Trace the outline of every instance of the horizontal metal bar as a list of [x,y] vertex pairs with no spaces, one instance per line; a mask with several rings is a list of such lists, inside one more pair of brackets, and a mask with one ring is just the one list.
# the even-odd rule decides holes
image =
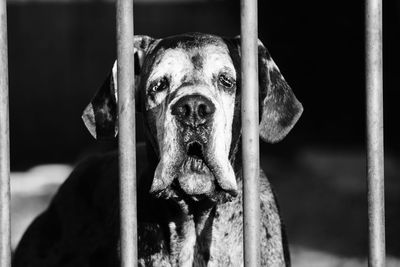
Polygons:
[[9,113],[8,90],[8,60],[7,37],[7,23],[6,0],[0,0],[0,225],[0,267],[8,267],[11,265],[10,230],[10,169],[9,146]]
[[137,266],[137,215],[136,182],[136,147],[135,124],[134,63],[134,49],[133,12],[133,0],[117,0],[117,14],[117,73],[118,95],[119,117],[119,153],[120,175],[120,193],[121,243],[121,265],[124,267],[130,267]]
[[242,92],[242,127],[243,131],[242,140],[243,170],[243,201],[244,223],[244,265],[247,267],[260,266],[260,237],[259,239],[260,228],[259,168],[259,113],[258,90],[258,39],[257,16],[257,0],[241,0],[241,52]]
[[381,267],[385,266],[385,219],[384,196],[384,154],[383,131],[383,69],[382,46],[382,0],[367,0],[366,5],[366,102],[367,124],[367,163],[368,195],[369,233],[369,266],[374,267]]

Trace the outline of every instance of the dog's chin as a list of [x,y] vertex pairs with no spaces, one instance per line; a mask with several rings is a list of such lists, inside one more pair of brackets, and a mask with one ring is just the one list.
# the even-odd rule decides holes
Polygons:
[[182,190],[185,195],[190,196],[194,199],[198,199],[206,197],[212,197],[215,193],[216,186],[215,183],[215,178],[208,166],[206,162],[202,158],[196,157],[188,156],[183,163],[180,171],[176,179],[177,183],[175,183],[175,186],[178,186],[180,190]]
[[170,199],[178,201],[184,200],[190,202],[208,202],[221,203],[229,201],[236,195],[231,192],[225,191],[220,187],[216,178],[212,170],[214,169],[212,163],[208,163],[205,158],[199,154],[193,154],[189,153],[189,155],[185,155],[185,158],[180,166],[176,170],[172,183],[163,190],[155,192],[154,196],[158,198]]

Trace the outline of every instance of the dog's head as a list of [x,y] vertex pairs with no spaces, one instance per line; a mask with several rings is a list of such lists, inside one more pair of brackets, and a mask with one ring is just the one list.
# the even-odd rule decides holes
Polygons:
[[[150,140],[159,159],[150,191],[158,196],[166,197],[189,196],[193,199],[207,198],[217,200],[219,196],[236,195],[237,185],[233,163],[240,139],[241,128],[240,123],[240,98],[241,94],[240,67],[240,38],[227,39],[211,35],[193,33],[161,39],[154,39],[147,36],[134,36],[137,110],[143,113]],[[259,42],[259,58],[260,136],[264,141],[273,143],[282,140],[297,121],[302,112],[302,107],[271,58],[263,44]],[[84,112],[83,119],[88,129],[95,138],[114,137],[118,130],[117,124],[116,63],[105,84],[104,84]]]

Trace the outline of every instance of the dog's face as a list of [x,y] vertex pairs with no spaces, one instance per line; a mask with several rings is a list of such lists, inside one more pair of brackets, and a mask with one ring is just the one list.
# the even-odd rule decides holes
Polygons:
[[[240,38],[224,39],[213,35],[197,34],[187,34],[158,40],[145,36],[135,36],[136,73],[136,85],[138,108],[143,114],[151,142],[160,159],[155,172],[150,191],[157,196],[166,198],[189,197],[194,200],[205,198],[215,200],[227,195],[236,195],[237,187],[233,163],[240,139]],[[259,48],[260,111],[261,115],[260,134],[263,139],[269,142],[276,142],[283,138],[293,126],[302,112],[302,108],[261,42]],[[115,136],[117,132],[116,122],[117,118],[116,69],[115,63],[112,73],[85,111],[83,118],[90,132],[96,137]]]

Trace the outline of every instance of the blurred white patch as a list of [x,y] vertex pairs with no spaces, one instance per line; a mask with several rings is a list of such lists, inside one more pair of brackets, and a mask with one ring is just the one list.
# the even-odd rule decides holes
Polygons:
[[50,165],[41,165],[24,172],[11,172],[11,212],[12,232],[11,241],[12,247],[14,250],[26,229],[37,215],[38,215],[46,209],[55,193],[72,171],[72,167],[68,165],[56,164]]
[[[322,266],[327,267],[363,267],[368,266],[367,260],[366,258],[346,257],[333,254],[326,252],[304,247],[298,246],[291,246],[291,253],[293,266],[302,267],[318,267]],[[388,256],[386,260],[386,266],[391,267],[400,266],[400,259]]]

